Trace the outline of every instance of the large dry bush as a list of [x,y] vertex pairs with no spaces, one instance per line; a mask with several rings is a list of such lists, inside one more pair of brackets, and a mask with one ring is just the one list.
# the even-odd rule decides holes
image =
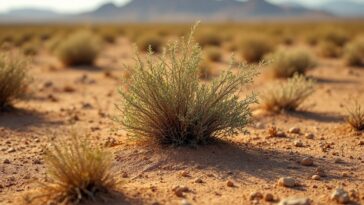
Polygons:
[[270,111],[276,112],[284,110],[289,111],[294,111],[298,109],[302,104],[313,92],[315,83],[311,80],[307,79],[304,76],[296,75],[292,78],[291,78],[284,82],[277,82],[273,84],[268,87],[261,93],[260,98],[260,106],[264,109]]
[[354,41],[350,43],[345,47],[344,54],[344,59],[347,65],[352,66],[364,66],[364,38],[360,38],[360,39]]
[[356,130],[361,131],[359,130],[364,130],[364,106],[360,104],[359,100],[357,99],[356,99],[349,103],[350,104],[346,107],[347,117],[347,121],[351,126],[353,128]]
[[47,149],[45,156],[45,163],[47,170],[47,182],[40,182],[44,188],[41,194],[35,197],[31,201],[37,202],[42,201],[47,201],[43,204],[72,204],[85,203],[88,201],[93,201],[107,197],[114,191],[118,182],[117,181],[114,174],[111,169],[112,157],[110,153],[97,146],[92,146],[85,136],[82,136],[72,133],[72,135],[62,140],[55,140]]
[[28,67],[27,62],[22,56],[16,54],[2,53],[0,56],[0,110],[6,107],[11,105],[14,100],[24,95],[26,90],[26,88],[29,82],[29,78],[27,76]]
[[261,61],[265,55],[274,50],[274,47],[272,43],[268,37],[258,36],[250,36],[242,39],[240,46],[240,48],[243,58],[249,63],[256,63]]
[[138,57],[129,82],[127,82],[127,90],[119,90],[123,101],[118,107],[122,114],[119,120],[123,126],[131,135],[152,140],[162,144],[185,145],[192,145],[203,144],[216,137],[222,137],[235,134],[243,129],[248,122],[251,113],[248,105],[256,101],[252,95],[242,100],[238,96],[241,86],[251,82],[253,77],[257,74],[256,69],[241,66],[237,74],[227,71],[221,74],[219,78],[215,79],[210,83],[203,83],[199,81],[199,65],[201,61],[201,50],[198,44],[194,43],[191,31],[191,37],[167,44],[166,53],[156,58],[150,54],[145,62]]
[[99,54],[101,49],[100,40],[96,35],[91,32],[87,30],[82,30],[74,33],[70,35],[65,39],[63,41],[59,41],[55,52],[58,57],[64,64],[68,66],[87,65],[93,65],[95,60]]
[[316,62],[313,58],[308,52],[303,50],[299,50],[287,51],[279,50],[273,54],[269,57],[273,61],[271,65],[270,70],[273,76],[279,78],[287,78],[291,77],[295,74],[304,74],[307,70],[312,68],[316,66]]

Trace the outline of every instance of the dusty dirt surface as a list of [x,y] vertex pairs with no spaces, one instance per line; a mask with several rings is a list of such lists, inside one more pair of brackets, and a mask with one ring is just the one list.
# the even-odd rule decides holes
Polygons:
[[[26,101],[21,100],[15,105],[18,109],[0,114],[0,204],[21,204],[22,197],[38,188],[37,180],[42,180],[46,177],[42,151],[52,137],[62,138],[69,129],[85,130],[101,144],[114,153],[114,167],[116,175],[124,181],[119,187],[123,197],[112,204],[254,204],[278,204],[279,200],[289,197],[306,197],[312,200],[312,204],[337,204],[330,199],[331,193],[338,187],[342,187],[351,194],[352,204],[364,204],[364,132],[353,132],[345,122],[345,111],[344,106],[351,97],[359,96],[360,102],[364,104],[364,69],[345,67],[341,59],[328,60],[320,59],[318,67],[309,72],[309,76],[317,80],[317,90],[305,103],[306,111],[274,115],[255,112],[252,124],[247,127],[247,132],[214,144],[193,148],[161,147],[130,139],[111,118],[120,113],[114,108],[119,98],[117,91],[124,71],[123,64],[132,62],[132,45],[126,39],[120,39],[116,45],[108,46],[100,57],[95,68],[63,68],[57,60],[44,51],[35,57],[32,64],[31,73],[34,79],[31,88],[32,94]],[[289,188],[278,185],[278,180],[282,177],[292,177],[297,181],[296,186]],[[255,85],[249,88],[248,92],[262,88],[268,81],[262,76],[256,79]],[[272,126],[286,133],[287,137],[269,137],[268,131]],[[185,186],[189,190],[178,195],[172,189],[177,186]],[[305,166],[300,163],[307,157],[313,159],[313,165]],[[301,129],[297,134],[287,132],[293,127]],[[314,174],[321,175],[320,179],[311,179]],[[274,197],[270,202],[269,193]],[[268,202],[263,198],[268,194]]]

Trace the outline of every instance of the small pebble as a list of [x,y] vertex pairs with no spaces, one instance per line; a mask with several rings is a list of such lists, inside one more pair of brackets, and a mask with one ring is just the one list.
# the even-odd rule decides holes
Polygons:
[[203,183],[203,180],[201,178],[197,178],[193,181],[196,183]]
[[267,193],[264,198],[265,201],[269,202],[273,202],[274,201],[274,197],[271,193]]
[[290,197],[291,198],[286,198],[280,201],[279,205],[309,205],[311,204],[310,199],[306,198],[302,198]]
[[188,200],[184,199],[182,199],[180,205],[191,205],[191,204]]
[[278,184],[285,187],[293,187],[297,185],[295,184],[297,184],[295,179],[290,177],[283,177],[278,180]]
[[305,134],[305,138],[308,139],[314,139],[314,134],[310,133],[306,133],[308,134]]
[[318,175],[313,175],[311,178],[314,180],[320,180],[322,178]]
[[235,186],[233,182],[230,180],[229,179],[226,183],[228,187],[234,187]]
[[309,157],[305,157],[305,158],[301,160],[300,164],[304,166],[311,166],[315,163],[313,163],[313,159]]
[[303,147],[303,143],[301,141],[297,140],[295,142],[294,140],[294,145],[297,147]]
[[2,162],[5,164],[10,164],[11,163],[9,159],[6,159]]
[[250,200],[259,200],[263,198],[263,194],[259,192],[254,192],[250,194]]
[[10,148],[5,152],[9,153],[12,153],[16,151],[15,148],[12,147]]
[[331,200],[333,200],[337,202],[337,203],[346,204],[350,202],[350,198],[348,192],[341,188],[338,188],[334,190],[331,195]]
[[300,133],[300,128],[296,127],[293,127],[289,129],[289,133],[298,134]]

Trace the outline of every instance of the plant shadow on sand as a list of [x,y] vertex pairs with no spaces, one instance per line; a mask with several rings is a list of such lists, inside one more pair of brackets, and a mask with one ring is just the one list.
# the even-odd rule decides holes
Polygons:
[[313,120],[319,122],[331,123],[335,123],[344,122],[344,116],[340,115],[341,114],[329,113],[323,113],[307,111],[298,111],[294,112],[289,112],[288,114],[292,117],[309,120]]
[[[190,169],[197,170],[202,173],[208,171],[216,174],[226,179],[230,174],[234,179],[243,181],[245,183],[249,183],[249,177],[257,178],[267,181],[274,181],[283,176],[289,176],[299,178],[306,177],[311,177],[318,165],[328,171],[336,170],[340,171],[341,168],[329,163],[324,159],[298,153],[291,151],[282,151],[260,148],[255,145],[247,143],[241,143],[222,141],[209,145],[201,146],[196,149],[183,147],[158,149],[156,146],[144,147],[139,146],[135,148],[139,152],[134,152],[128,149],[118,152],[116,159],[122,163],[115,165],[121,169],[127,167],[126,172],[133,173],[135,177],[146,172],[161,171],[168,171],[167,174],[176,174],[176,171]],[[304,157],[312,157],[315,165],[309,167],[298,164]],[[328,178],[335,178],[337,176],[328,174]],[[297,190],[304,190],[304,187],[298,187]]]
[[0,127],[7,128],[12,130],[16,130],[21,131],[27,130],[28,127],[33,126],[45,126],[58,125],[62,123],[61,121],[53,121],[46,118],[43,113],[40,113],[36,111],[23,109],[14,108],[10,108],[0,113]]

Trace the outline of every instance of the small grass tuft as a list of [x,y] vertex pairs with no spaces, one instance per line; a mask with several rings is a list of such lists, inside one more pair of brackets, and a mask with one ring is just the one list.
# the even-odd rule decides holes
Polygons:
[[118,182],[116,180],[111,168],[112,159],[111,155],[100,147],[91,146],[89,141],[86,140],[86,137],[81,137],[77,134],[73,134],[66,139],[53,142],[46,152],[45,157],[45,162],[47,169],[47,175],[48,177],[46,182],[39,182],[45,187],[40,196],[36,196],[32,201],[40,200],[44,200],[51,203],[70,204],[77,204],[89,201],[107,199],[114,190]]
[[101,49],[100,40],[96,35],[89,31],[85,30],[81,30],[68,36],[64,41],[59,41],[55,52],[59,59],[67,66],[89,65],[93,65],[95,60],[99,54]]
[[22,96],[24,96],[29,82],[29,78],[27,77],[27,73],[28,67],[27,62],[22,56],[13,54],[6,53],[2,53],[0,56],[0,111],[11,105],[14,100]]
[[273,77],[280,78],[288,78],[293,76],[296,74],[305,74],[305,72],[309,69],[313,68],[316,66],[316,62],[310,54],[303,50],[297,50],[293,51],[278,51],[274,53],[269,57],[274,61],[271,65],[270,70],[272,73]]
[[301,105],[313,92],[315,83],[311,80],[306,79],[303,75],[296,75],[292,78],[291,78],[284,82],[275,83],[267,88],[261,93],[260,98],[260,105],[263,109],[274,112],[278,112],[283,110],[288,111],[294,111],[298,109]]
[[166,53],[157,58],[150,52],[145,62],[138,57],[130,79],[126,84],[128,89],[118,91],[122,97],[122,101],[118,108],[123,114],[118,120],[131,135],[138,138],[143,137],[162,144],[170,144],[178,146],[187,145],[193,146],[206,143],[215,138],[233,135],[243,130],[251,115],[249,105],[255,102],[255,96],[249,96],[242,100],[238,96],[241,86],[251,82],[257,71],[254,67],[245,67],[241,66],[238,73],[234,74],[229,70],[221,74],[219,78],[215,79],[208,83],[202,83],[199,79],[199,65],[202,59],[200,46],[193,41],[192,31],[190,37],[168,44],[166,48]]
[[364,107],[360,104],[358,100],[356,99],[346,108],[347,116],[347,121],[351,126],[353,128],[358,131],[364,130]]

